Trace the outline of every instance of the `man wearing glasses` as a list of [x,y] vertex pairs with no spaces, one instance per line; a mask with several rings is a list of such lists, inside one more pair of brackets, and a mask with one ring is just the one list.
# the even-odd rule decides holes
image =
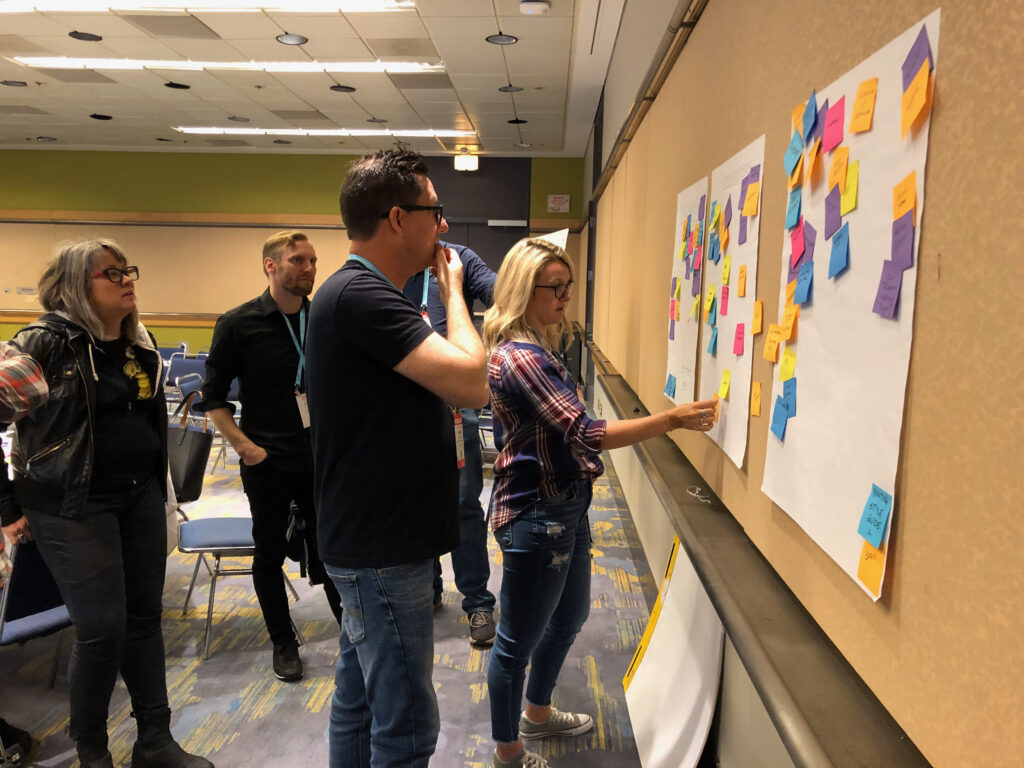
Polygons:
[[[316,270],[316,252],[304,233],[284,230],[270,237],[263,246],[262,263],[269,285],[262,295],[229,311],[218,319],[207,361],[200,405],[239,455],[241,477],[251,510],[255,551],[252,568],[254,586],[273,647],[272,668],[276,677],[289,683],[303,678],[303,669],[281,570],[288,548],[287,533],[292,502],[305,526],[304,534],[292,535],[301,552],[304,537],[310,581],[322,584],[331,609],[339,623],[341,616],[339,597],[316,552],[316,514],[313,495],[313,473],[306,391],[304,343]],[[227,398],[233,380],[237,378],[242,409],[240,425],[234,422],[235,405]]]
[[[488,401],[485,356],[462,295],[462,266],[457,253],[443,249],[437,239],[447,228],[423,158],[414,152],[391,150],[355,162],[341,189],[340,208],[352,249],[347,264],[324,282],[310,315],[307,360],[321,556],[345,607],[329,733],[331,768],[363,765],[415,768],[427,766],[439,733],[439,714],[432,681],[433,654],[432,587],[434,558],[459,546],[458,479],[457,425],[450,406],[480,408]],[[447,316],[447,339],[429,327],[401,290],[410,277],[430,268],[436,276]]]

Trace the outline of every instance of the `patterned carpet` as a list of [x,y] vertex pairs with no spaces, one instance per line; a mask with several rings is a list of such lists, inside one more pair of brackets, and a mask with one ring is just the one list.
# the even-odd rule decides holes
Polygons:
[[[173,730],[187,749],[209,756],[220,768],[255,765],[280,766],[327,766],[326,730],[332,692],[338,630],[319,589],[314,590],[295,572],[288,573],[301,598],[291,612],[307,643],[301,649],[306,677],[297,684],[280,683],[270,672],[270,646],[249,577],[231,577],[218,582],[210,659],[201,661],[209,578],[202,568],[187,616],[180,613],[195,559],[176,552],[168,559],[164,627]],[[590,518],[594,535],[591,616],[567,660],[555,692],[555,704],[564,710],[589,712],[595,719],[595,731],[575,739],[555,739],[535,745],[558,768],[629,768],[639,763],[620,682],[644,629],[656,591],[613,470],[608,472],[597,484]],[[443,724],[433,765],[445,768],[483,768],[490,765],[489,711],[486,700],[486,652],[469,646],[468,625],[446,556],[444,607],[435,618],[435,682]],[[65,638],[56,688],[46,688],[56,640],[51,636],[20,647],[0,649],[0,716],[30,731],[40,743],[31,756],[33,766],[77,766],[67,731],[67,651],[71,638]],[[248,515],[234,455],[229,452],[227,466],[207,475],[202,499],[188,507],[189,517]],[[111,749],[117,765],[128,765],[134,732],[126,691],[119,682],[110,707]],[[500,590],[501,553],[490,539],[491,591]]]

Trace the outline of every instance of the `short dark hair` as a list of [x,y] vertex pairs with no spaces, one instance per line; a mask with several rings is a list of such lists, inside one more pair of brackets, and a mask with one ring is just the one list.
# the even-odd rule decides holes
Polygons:
[[384,150],[366,156],[354,163],[342,185],[339,197],[340,211],[350,240],[368,240],[374,236],[384,213],[398,205],[414,205],[423,191],[418,175],[428,176],[429,168],[425,158],[418,153],[406,150]]

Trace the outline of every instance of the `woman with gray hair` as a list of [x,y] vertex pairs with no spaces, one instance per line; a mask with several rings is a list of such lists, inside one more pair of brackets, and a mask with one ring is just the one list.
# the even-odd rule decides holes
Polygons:
[[139,321],[135,292],[139,269],[129,265],[120,247],[111,240],[90,240],[62,246],[39,280],[39,297],[47,313],[17,333],[12,342],[41,365],[50,396],[31,419],[20,420],[12,450],[13,482],[0,472],[0,523],[21,540],[35,540],[61,591],[77,632],[69,668],[70,727],[82,768],[113,768],[108,748],[107,718],[110,699],[119,669],[128,690],[139,732],[132,754],[132,768],[212,768],[210,761],[186,753],[171,737],[161,620],[166,558],[165,498],[167,469],[166,439],[167,419],[161,383],[162,364],[153,339]]

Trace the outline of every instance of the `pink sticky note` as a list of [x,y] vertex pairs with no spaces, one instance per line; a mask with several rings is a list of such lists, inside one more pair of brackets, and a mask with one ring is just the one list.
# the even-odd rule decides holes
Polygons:
[[675,298],[672,298],[670,302],[670,318],[674,320],[676,313],[676,308],[677,302]]
[[827,152],[832,150],[842,142],[844,136],[843,132],[845,109],[845,95],[832,106],[828,110],[825,121],[825,125],[822,143],[822,150]]
[[719,312],[720,316],[726,316],[728,312],[729,290],[729,286],[722,286],[721,290],[721,294]]
[[790,233],[792,250],[791,255],[791,268],[795,267],[800,260],[805,250],[804,228],[804,221],[801,216],[797,225]]
[[737,323],[735,330],[733,352],[734,355],[742,356],[744,352],[745,328],[745,323]]

